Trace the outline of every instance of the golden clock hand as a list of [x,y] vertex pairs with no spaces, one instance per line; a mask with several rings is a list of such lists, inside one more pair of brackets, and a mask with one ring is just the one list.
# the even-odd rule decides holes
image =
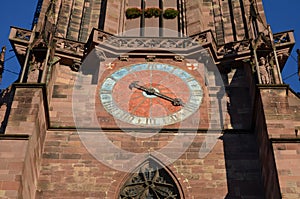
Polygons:
[[130,90],[131,89],[136,88],[145,92],[149,95],[154,95],[161,98],[171,102],[173,104],[171,105],[178,106],[184,106],[184,104],[181,99],[177,98],[172,98],[163,94],[162,94],[158,92],[154,89],[153,88],[149,88],[139,85],[138,86],[138,81],[135,81],[133,82],[129,85]]

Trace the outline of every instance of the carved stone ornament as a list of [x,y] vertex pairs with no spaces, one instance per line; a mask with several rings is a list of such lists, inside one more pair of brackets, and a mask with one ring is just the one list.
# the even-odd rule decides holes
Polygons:
[[171,199],[179,199],[180,197],[179,191],[174,181],[167,171],[162,168],[158,169],[160,167],[151,161],[149,161],[140,167],[139,172],[131,174],[132,175],[122,188],[120,194],[119,199],[164,199],[166,198]]
[[271,69],[269,64],[266,59],[267,58],[261,57],[260,56],[259,63],[259,71],[262,85],[263,84],[270,84],[271,82]]

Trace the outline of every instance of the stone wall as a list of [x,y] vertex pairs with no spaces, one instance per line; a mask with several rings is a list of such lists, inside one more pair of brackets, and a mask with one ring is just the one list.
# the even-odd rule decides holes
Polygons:
[[223,70],[227,70],[231,71],[227,74],[225,79],[224,77],[224,83],[226,87],[226,91],[228,96],[227,108],[228,116],[228,125],[226,128],[230,129],[249,130],[252,128],[253,107],[254,97],[253,92],[255,88],[253,88],[253,76],[250,65],[246,63],[242,64],[238,62],[236,63],[230,62],[225,65],[221,66]]
[[112,34],[119,34],[121,24],[123,23],[122,17],[124,17],[124,15],[120,13],[124,11],[121,9],[124,9],[123,4],[124,2],[121,0],[108,0],[107,3],[107,7],[106,16],[105,20],[104,31],[108,32]]
[[[188,11],[186,15],[187,25],[187,35],[193,35],[203,31],[211,29],[215,36],[217,44],[222,44],[236,41],[240,41],[249,38],[255,37],[253,31],[251,23],[250,11],[251,3],[247,0],[235,0],[237,1],[229,0],[230,1],[216,0],[210,1],[204,0],[200,1],[188,0],[186,3],[186,7]],[[266,23],[262,2],[262,0],[258,0],[253,3],[253,7],[258,16],[256,20],[258,28],[258,31],[265,31]]]
[[75,127],[74,122],[72,110],[72,97],[74,84],[76,77],[78,73],[71,71],[69,66],[57,64],[52,68],[51,79],[49,82],[48,90],[48,94],[50,121],[50,125],[52,128],[65,127]]
[[[167,167],[179,181],[182,190],[184,194],[184,198],[219,198],[248,196],[254,198],[264,198],[260,173],[260,169],[255,138],[253,134],[239,134],[237,131],[236,134],[226,134],[220,137],[216,140],[216,144],[205,158],[199,158],[199,152],[205,140],[205,134],[199,134],[195,137],[194,141],[178,159]],[[39,180],[37,198],[61,198],[62,194],[66,198],[117,198],[123,184],[127,179],[128,173],[116,170],[100,162],[89,153],[95,151],[102,156],[109,155],[115,156],[111,151],[100,151],[96,148],[86,148],[83,144],[77,132],[71,131],[60,131],[56,130],[47,132],[42,164],[41,174]],[[105,132],[108,138],[117,146],[125,150],[138,153],[146,152],[145,160],[149,156],[153,156],[159,160],[163,160],[164,156],[155,152],[157,150],[163,147],[172,140],[175,134],[171,133],[167,134],[162,133],[146,139],[133,138],[122,132]],[[125,157],[118,157],[117,164],[121,165],[133,160]],[[172,153],[176,153],[176,148],[174,148]],[[132,162],[133,166],[139,162]],[[131,171],[137,168],[132,167]],[[170,152],[169,157],[173,157]]]
[[300,162],[299,157],[300,152],[299,135],[296,134],[297,130],[299,131],[300,122],[300,118],[299,114],[300,110],[300,99],[293,92],[289,90],[287,86],[283,85],[284,86],[264,87],[260,88],[266,121],[267,137],[265,137],[271,139],[267,143],[270,147],[269,155],[274,155],[276,164],[277,172],[282,198],[300,198],[300,188],[299,190],[300,182],[300,176],[298,166]]
[[28,146],[28,140],[2,140],[1,138],[0,143],[0,173],[1,171],[0,178],[0,198],[18,198],[19,195],[21,195],[23,189],[22,182],[22,176],[24,165],[24,161],[26,153]]
[[300,146],[299,142],[287,141],[283,142],[273,143],[273,147],[276,163],[279,179],[280,189],[281,187],[282,198],[286,199],[295,198],[299,198],[300,196],[300,166],[299,168],[300,160]]
[[[128,1],[114,0],[107,1],[101,0],[95,0],[87,2],[82,0],[67,0],[65,1],[56,1],[57,31],[56,36],[82,42],[86,42],[93,28],[98,28],[103,30],[112,34],[118,34],[131,29],[140,27],[140,19],[126,20],[123,12],[128,7],[140,7],[140,0],[126,0]],[[254,37],[253,30],[247,26],[251,25],[250,14],[251,7],[249,0],[243,0],[235,1],[231,0],[227,1],[217,0],[210,1],[204,0],[200,1],[188,0],[185,4],[187,12],[183,15],[181,20],[185,22],[187,35],[193,35],[211,29],[213,32],[218,44],[223,44],[229,42],[238,41],[247,39],[250,33],[250,38]],[[266,26],[266,21],[263,9],[262,0],[257,0],[252,6],[257,14],[257,24],[259,31],[264,31]],[[38,32],[42,27],[45,15],[49,5],[49,0],[43,2],[43,4],[37,27]],[[178,27],[178,21],[177,18],[173,20],[164,20],[164,27],[177,31]],[[158,27],[158,18],[146,19],[146,25],[149,27]],[[158,7],[158,0],[156,1],[149,1],[147,5]],[[166,6],[171,7],[176,7],[176,1],[171,1],[174,3],[165,2]],[[139,35],[139,31],[130,34],[132,35]],[[173,34],[165,33],[168,36],[174,36]],[[148,36],[154,36],[149,33]]]
[[[203,100],[201,106],[201,123],[200,128],[205,129],[209,127],[220,129],[222,125],[226,129],[236,129],[249,131],[252,127],[252,120],[254,97],[253,92],[255,93],[252,80],[253,76],[250,65],[246,65],[230,63],[228,67],[232,67],[231,71],[227,75],[228,82],[223,84],[225,84],[228,96],[224,93],[220,96],[218,96],[223,83],[220,77],[213,73],[207,72],[207,74],[203,74],[201,78],[205,77],[211,86],[212,87],[206,87],[204,82],[201,82],[204,91]],[[52,77],[50,82],[49,94],[48,98],[50,105],[50,119],[51,127],[55,128],[64,127],[75,127],[74,118],[72,111],[72,106],[81,107],[86,114],[88,111],[88,101],[77,101],[72,98],[75,83],[78,73],[72,71],[68,66],[62,65],[56,65],[52,71]],[[114,67],[120,68],[124,66],[128,66],[137,63],[145,62],[145,58],[135,58],[125,62],[113,59]],[[82,90],[82,95],[94,96],[95,97],[93,93],[97,91],[96,85],[91,85],[92,77],[89,73],[85,75],[85,80],[90,89],[88,90]],[[186,67],[186,61],[180,62],[170,59],[156,59],[157,62],[166,63],[180,67]],[[90,97],[90,104],[97,103],[99,104],[99,98],[91,99]],[[107,67],[108,62],[101,63],[101,67],[103,68]],[[88,125],[93,128],[97,126],[90,122]],[[95,113],[95,109],[90,109],[91,113]],[[107,116],[107,114],[102,114],[97,112],[97,114]],[[109,70],[105,70],[110,74]],[[87,117],[91,117],[91,115],[87,115]],[[110,124],[114,122],[106,122]]]
[[258,141],[259,151],[259,155],[261,162],[262,175],[266,198],[272,198],[277,199],[281,198],[280,187],[279,189],[278,179],[275,162],[273,153],[272,149],[272,145],[269,139],[269,138],[265,122],[265,117],[262,103],[261,96],[257,93],[256,101],[254,111],[255,109],[254,122],[254,131],[256,135]]
[[46,130],[46,114],[48,110],[45,111],[45,97],[42,86],[38,85],[39,84],[29,86],[29,85],[20,84],[15,86],[15,93],[5,134],[1,140],[0,151],[1,151],[0,155],[3,174],[0,178],[1,190],[3,190],[0,194],[1,196],[11,198],[34,198],[39,174],[42,151]]

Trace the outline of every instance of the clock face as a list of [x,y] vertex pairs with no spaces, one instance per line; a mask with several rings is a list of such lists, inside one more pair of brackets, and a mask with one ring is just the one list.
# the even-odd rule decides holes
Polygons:
[[202,100],[203,92],[199,82],[188,72],[178,67],[167,64],[150,62],[146,63],[140,63],[121,68],[115,71],[103,81],[99,89],[99,97],[102,105],[108,113],[112,115],[115,119],[134,125],[138,126],[153,127],[171,125],[182,121],[193,115],[200,107]]

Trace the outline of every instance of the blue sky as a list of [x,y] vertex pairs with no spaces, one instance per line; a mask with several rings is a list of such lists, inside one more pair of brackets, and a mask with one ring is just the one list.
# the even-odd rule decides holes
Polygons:
[[13,49],[10,44],[8,39],[10,30],[10,26],[21,27],[27,29],[31,29],[31,26],[37,2],[37,0],[12,0],[10,1],[2,1],[0,9],[0,47],[5,45],[7,48],[6,55],[6,59],[9,59],[9,60],[5,62],[5,69],[2,80],[0,84],[0,89],[8,87],[12,82],[18,78],[17,72],[18,74],[20,67],[15,57],[10,59],[8,58],[14,56],[14,52],[9,50]]
[[[297,92],[300,92],[300,82],[297,74],[297,56],[296,49],[300,48],[300,23],[299,19],[300,5],[300,0],[287,0],[283,2],[282,0],[263,0],[265,10],[268,22],[271,26],[273,33],[289,30],[294,30],[296,44],[293,49],[290,57],[282,74],[283,79],[285,83],[290,84],[291,88]],[[0,84],[0,89],[5,88],[11,84],[18,76],[17,74],[21,68],[15,58],[10,58],[14,56],[14,54],[11,50],[12,48],[9,43],[8,38],[9,36],[10,26],[14,26],[23,28],[30,29],[37,1],[38,0],[12,0],[10,1],[5,1],[1,2],[0,15],[0,47],[6,44],[7,48],[6,59],[10,59],[5,62],[5,69],[2,81]]]

